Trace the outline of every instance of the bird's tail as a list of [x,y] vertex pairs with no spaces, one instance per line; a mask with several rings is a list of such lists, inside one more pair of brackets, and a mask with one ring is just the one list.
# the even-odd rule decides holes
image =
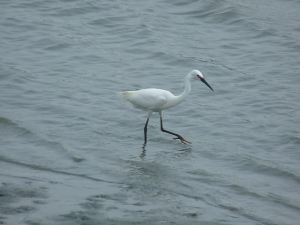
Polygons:
[[124,100],[128,100],[133,94],[134,96],[135,91],[124,91],[126,92],[121,92],[121,95]]

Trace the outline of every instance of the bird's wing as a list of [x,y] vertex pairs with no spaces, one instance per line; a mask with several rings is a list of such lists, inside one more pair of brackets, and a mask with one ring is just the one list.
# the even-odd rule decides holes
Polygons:
[[131,103],[135,106],[135,107],[140,108],[147,110],[154,110],[160,107],[166,102],[166,98],[160,95],[145,93],[138,93],[133,95],[127,100]]

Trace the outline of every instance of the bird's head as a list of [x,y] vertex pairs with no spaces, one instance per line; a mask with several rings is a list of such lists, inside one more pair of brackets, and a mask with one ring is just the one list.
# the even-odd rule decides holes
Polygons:
[[199,80],[199,79],[205,84],[213,91],[214,91],[211,86],[207,83],[202,74],[199,70],[192,70],[190,73],[191,78],[194,79]]

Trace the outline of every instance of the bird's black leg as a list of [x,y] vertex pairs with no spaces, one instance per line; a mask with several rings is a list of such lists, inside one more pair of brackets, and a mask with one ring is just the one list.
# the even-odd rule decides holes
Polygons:
[[153,112],[154,111],[150,111],[148,114],[147,120],[144,128],[144,143],[143,148],[144,148],[147,142],[147,127],[149,120],[150,117]]
[[147,127],[149,119],[149,118],[148,116],[144,129],[144,147],[146,145],[147,141]]
[[188,141],[183,138],[178,134],[168,131],[163,128],[162,114],[160,111],[160,119],[161,127],[161,131],[164,132],[171,134],[175,136],[176,136],[178,137],[173,139],[180,139],[182,143],[187,144],[185,143],[190,143],[190,144],[192,143]]

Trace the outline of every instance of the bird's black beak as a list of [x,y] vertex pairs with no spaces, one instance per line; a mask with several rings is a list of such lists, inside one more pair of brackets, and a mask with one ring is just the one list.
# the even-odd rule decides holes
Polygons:
[[214,91],[212,87],[208,84],[204,78],[200,77],[200,80],[204,83],[213,91]]

